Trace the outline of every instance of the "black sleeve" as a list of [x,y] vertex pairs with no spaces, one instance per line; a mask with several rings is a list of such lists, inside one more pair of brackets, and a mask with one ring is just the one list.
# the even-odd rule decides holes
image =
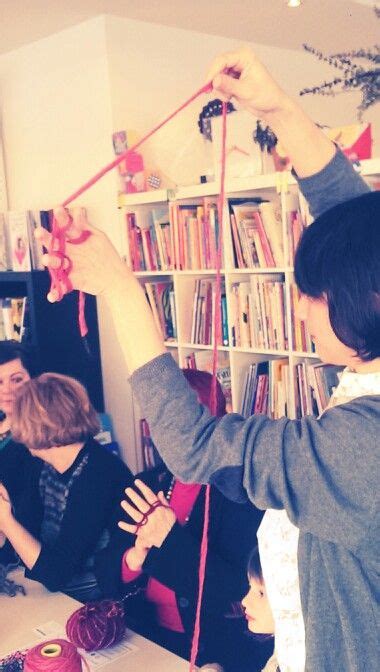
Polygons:
[[99,587],[104,597],[108,598],[117,599],[126,592],[124,584],[121,579],[122,561],[125,552],[135,544],[135,536],[120,529],[117,525],[118,521],[125,518],[119,503],[113,514],[113,522],[111,526],[111,534],[109,542],[106,548],[97,555],[96,562],[95,571]]
[[[213,612],[223,613],[230,610],[231,603],[241,600],[247,588],[246,569],[247,558],[251,549],[256,543],[256,533],[262,514],[251,504],[238,504],[230,502],[212,489],[212,497],[221,499],[221,510],[217,518],[217,530],[212,530],[213,521],[211,508],[210,527],[210,535],[207,558],[204,600]],[[198,572],[200,557],[200,534],[196,537],[188,526],[183,527],[176,522],[160,549],[153,548],[149,553],[143,567],[146,572],[173,590],[179,596],[187,598],[194,607],[198,591]]]
[[[99,586],[104,596],[110,598],[118,598],[126,593],[126,584],[122,582],[121,578],[122,560],[125,552],[135,544],[135,535],[126,532],[118,527],[118,521],[123,520],[129,523],[135,523],[127,515],[121,507],[118,501],[112,515],[112,522],[110,527],[111,533],[109,542],[107,546],[96,558],[96,574]],[[143,472],[135,477],[141,479],[155,492],[166,486],[166,482],[168,478],[167,472],[162,467],[153,470]]]
[[8,444],[0,451],[0,482],[3,483],[7,490],[13,505],[16,506],[25,488],[28,471],[28,467],[33,459],[27,448],[23,445],[10,440]]
[[90,459],[88,464],[74,485],[69,497],[59,536],[52,547],[42,546],[40,554],[33,568],[26,572],[27,576],[42,583],[50,590],[54,591],[63,589],[76,572],[80,570],[86,559],[93,553],[97,543],[104,529],[109,528],[115,506],[122,499],[124,488],[131,484],[133,477],[128,468],[119,460],[110,455],[102,457],[97,449],[95,459]]

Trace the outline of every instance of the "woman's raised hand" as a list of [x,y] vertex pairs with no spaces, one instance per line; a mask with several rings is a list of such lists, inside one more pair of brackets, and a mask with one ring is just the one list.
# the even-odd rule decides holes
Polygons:
[[236,51],[225,53],[215,58],[207,74],[207,81],[212,81],[214,90],[224,99],[234,98],[242,107],[247,108],[257,116],[264,116],[283,108],[286,104],[289,98],[272,77],[266,68],[258,59],[250,48],[244,47]]
[[130,501],[124,500],[120,503],[124,510],[136,524],[129,524],[122,521],[118,523],[120,528],[137,536],[139,540],[139,546],[148,549],[153,546],[160,548],[176,521],[176,516],[174,512],[170,507],[162,491],[157,495],[145,484],[141,481],[137,479],[135,484],[141,494],[137,493],[132,487],[125,490],[127,496]]
[[[111,291],[118,279],[125,279],[129,272],[126,266],[113,246],[106,234],[90,225],[82,208],[74,209],[72,217],[64,207],[54,209],[54,215],[58,226],[64,228],[68,227],[66,233],[66,254],[72,262],[72,267],[69,272],[69,277],[73,288],[95,295],[105,294]],[[53,254],[46,253],[43,257],[43,263],[50,269],[60,268],[62,260]],[[52,236],[47,230],[41,227],[35,233],[37,239],[49,250]],[[88,238],[79,244],[74,244],[76,239],[85,231],[91,232]],[[64,259],[64,269],[69,265]],[[48,299],[54,301],[54,296]]]

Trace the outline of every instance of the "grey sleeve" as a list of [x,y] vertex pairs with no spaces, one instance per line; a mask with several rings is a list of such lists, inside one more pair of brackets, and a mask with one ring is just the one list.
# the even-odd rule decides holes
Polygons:
[[131,379],[133,390],[150,425],[154,442],[168,467],[177,477],[186,482],[213,483],[231,499],[242,502],[248,498],[259,508],[285,509],[293,523],[305,532],[310,532],[353,548],[357,546],[368,524],[368,515],[376,490],[375,474],[379,467],[375,453],[376,439],[375,421],[380,401],[369,398],[331,409],[319,420],[313,417],[306,417],[299,421],[286,419],[271,420],[264,416],[253,416],[247,420],[236,414],[229,414],[220,419],[213,418],[205,407],[199,404],[195,395],[171,356],[165,353],[135,372]]
[[369,192],[370,188],[341,151],[337,150],[337,152],[328,164],[318,173],[306,178],[300,178],[294,173],[300,188],[309,205],[311,214],[315,218],[336,205],[343,202]]

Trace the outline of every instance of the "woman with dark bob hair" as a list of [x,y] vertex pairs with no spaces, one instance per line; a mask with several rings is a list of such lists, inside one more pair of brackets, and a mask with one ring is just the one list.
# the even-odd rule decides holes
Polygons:
[[101,594],[97,582],[96,557],[108,542],[113,511],[120,500],[125,487],[132,482],[132,475],[125,465],[92,438],[99,430],[99,420],[85,389],[77,380],[60,374],[46,373],[26,382],[16,391],[12,419],[12,434],[15,440],[25,445],[34,457],[30,462],[28,476],[24,484],[24,492],[13,508],[5,486],[0,484],[0,529],[26,567],[26,576],[40,582],[52,591],[61,590],[82,601],[99,598]]
[[[234,413],[217,419],[199,402],[158,334],[139,282],[121,260],[104,234],[77,220],[71,227],[68,215],[62,208],[55,212],[62,226],[68,225],[68,239],[77,237],[79,229],[87,228],[92,232],[83,245],[67,245],[73,266],[70,276],[74,287],[103,296],[111,312],[130,373],[133,390],[151,429],[154,442],[169,469],[183,482],[212,483],[237,502],[249,499],[259,508],[274,510],[265,515],[258,534],[264,578],[275,622],[277,660],[282,672],[290,668],[295,651],[285,620],[289,610],[297,614],[301,597],[302,613],[297,622],[297,665],[307,672],[379,670],[378,625],[380,621],[379,577],[380,369],[380,193],[369,193],[369,188],[347,160],[295,102],[285,94],[250,50],[243,49],[217,57],[208,76],[218,94],[236,101],[272,127],[290,157],[301,188],[316,219],[304,235],[296,259],[296,277],[301,287],[300,318],[305,320],[322,361],[347,367],[334,399],[335,406],[326,410],[320,418],[309,416],[296,421],[285,417],[275,421],[260,415],[246,419]],[[276,555],[271,549],[281,547],[285,538],[288,550],[284,575],[291,577],[287,587],[282,584],[280,573],[275,571]],[[139,536],[144,527],[138,526],[158,500],[153,496],[130,532]],[[60,261],[47,254],[46,263],[55,269]],[[41,238],[48,246],[49,234],[42,231]],[[274,523],[272,515],[280,515],[279,525]],[[305,651],[301,648],[305,629]]]

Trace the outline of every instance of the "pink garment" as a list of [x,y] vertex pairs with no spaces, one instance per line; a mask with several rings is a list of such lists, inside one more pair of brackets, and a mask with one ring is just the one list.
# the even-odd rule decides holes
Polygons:
[[[184,629],[178,608],[174,591],[168,588],[163,584],[153,578],[149,578],[146,593],[146,599],[154,604],[156,608],[157,621],[160,626],[175,632],[184,633]],[[195,484],[184,484],[176,480],[170,501],[170,506],[174,511],[178,521],[182,526],[186,523],[201,489],[201,485]],[[122,561],[122,582],[127,583],[136,579],[141,575],[142,570],[136,571],[129,569],[126,560],[127,551],[124,555]]]

